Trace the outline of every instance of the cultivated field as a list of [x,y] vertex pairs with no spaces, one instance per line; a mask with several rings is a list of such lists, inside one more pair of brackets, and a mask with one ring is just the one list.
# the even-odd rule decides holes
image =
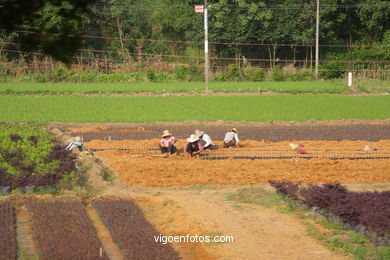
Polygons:
[[[181,259],[348,259],[352,256],[358,259],[387,259],[389,254],[386,216],[388,209],[387,193],[390,181],[390,105],[389,95],[347,95],[333,94],[332,86],[323,85],[325,94],[318,94],[308,85],[283,86],[290,89],[279,89],[276,82],[272,89],[255,90],[256,84],[248,84],[245,95],[235,92],[194,94],[192,87],[175,85],[168,92],[163,84],[154,85],[155,89],[133,95],[138,90],[120,89],[121,85],[108,85],[101,91],[95,86],[88,84],[81,90],[71,85],[57,85],[17,86],[10,92],[7,85],[1,86],[0,121],[15,122],[51,122],[43,126],[57,138],[46,133],[41,126],[33,125],[4,124],[0,133],[0,166],[2,195],[0,199],[0,226],[7,231],[2,234],[0,246],[9,259]],[[205,130],[221,148],[225,132],[232,127],[238,127],[241,141],[240,147],[207,151],[194,158],[184,157],[182,149],[186,139],[196,129]],[[234,243],[155,243],[154,236],[186,235],[223,236],[234,236]],[[178,139],[179,153],[166,158],[161,156],[157,143],[164,129],[169,129]],[[278,187],[278,195],[268,182],[285,180],[302,183],[306,198],[317,205],[294,200],[294,186]],[[64,151],[64,147],[78,135],[84,142],[84,152],[74,151],[75,156]],[[302,91],[309,95],[267,95],[257,93],[263,91],[298,93]],[[336,185],[338,191],[321,184],[341,182],[352,195]],[[374,211],[364,204],[376,196],[380,198]],[[328,208],[322,201],[327,201],[330,193],[336,203]],[[298,154],[289,144],[299,144],[304,153]],[[327,215],[323,212],[342,215]]]
[[231,121],[250,121],[257,122],[273,120],[278,121],[336,120],[347,119],[385,119],[390,118],[390,95],[368,96],[322,95],[311,95],[231,96],[151,96],[122,97],[104,96],[1,96],[0,109],[0,121],[11,122],[149,122],[157,121],[174,122],[189,120],[210,121],[224,120]]

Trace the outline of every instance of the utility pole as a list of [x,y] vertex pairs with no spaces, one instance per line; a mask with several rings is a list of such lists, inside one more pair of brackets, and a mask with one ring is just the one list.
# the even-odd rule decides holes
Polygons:
[[320,8],[319,9],[320,4],[320,0],[317,0],[316,23],[316,41],[315,58],[315,79],[318,80],[318,75],[319,57],[319,32],[320,16],[319,12]]
[[205,40],[205,44],[204,48],[205,54],[205,91],[208,91],[209,86],[209,64],[208,45],[208,17],[207,0],[204,0],[204,7],[205,5],[204,12],[204,22]]

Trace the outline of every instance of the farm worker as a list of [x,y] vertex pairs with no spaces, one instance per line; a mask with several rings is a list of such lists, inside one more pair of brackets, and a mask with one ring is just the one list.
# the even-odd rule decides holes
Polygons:
[[214,146],[210,137],[210,136],[203,131],[199,130],[195,130],[195,136],[197,136],[197,137],[205,142],[204,147],[204,149],[210,149],[212,150],[217,148],[218,147]]
[[81,151],[83,147],[83,143],[81,141],[81,137],[77,136],[77,137],[72,138],[69,143],[66,147],[65,150],[68,151],[73,151],[71,150],[75,147],[78,147]]
[[185,140],[187,140],[187,142],[184,148],[184,151],[187,156],[194,156],[198,154],[204,150],[204,147],[205,141],[204,141],[194,134],[191,134],[191,136]]
[[176,152],[176,148],[175,144],[177,140],[168,130],[164,130],[166,131],[163,131],[162,139],[159,142],[159,146],[161,153],[165,155],[167,157],[169,157],[169,155],[174,153]]
[[238,137],[238,132],[236,128],[233,128],[227,132],[224,139],[224,146],[225,148],[237,146],[240,141]]

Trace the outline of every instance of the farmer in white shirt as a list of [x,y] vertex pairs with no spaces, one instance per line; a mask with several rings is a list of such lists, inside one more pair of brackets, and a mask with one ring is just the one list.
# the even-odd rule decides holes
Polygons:
[[198,138],[204,141],[204,149],[209,149],[214,150],[212,149],[217,149],[217,147],[213,145],[212,141],[209,135],[207,134],[203,131],[199,130],[195,130],[195,136],[200,137]]
[[225,148],[237,146],[240,141],[238,137],[238,132],[236,128],[233,128],[227,132],[224,139],[224,146]]

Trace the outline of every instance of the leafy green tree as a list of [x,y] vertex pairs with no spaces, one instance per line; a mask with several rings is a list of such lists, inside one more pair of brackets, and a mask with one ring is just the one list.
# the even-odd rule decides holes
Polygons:
[[26,30],[33,33],[20,35],[21,50],[30,51],[42,50],[43,53],[51,56],[58,60],[68,63],[72,60],[71,55],[75,53],[80,47],[82,43],[80,36],[84,17],[88,12],[88,6],[95,0],[36,0],[32,1],[26,0],[0,0],[0,33],[7,34],[14,32],[16,30]]

